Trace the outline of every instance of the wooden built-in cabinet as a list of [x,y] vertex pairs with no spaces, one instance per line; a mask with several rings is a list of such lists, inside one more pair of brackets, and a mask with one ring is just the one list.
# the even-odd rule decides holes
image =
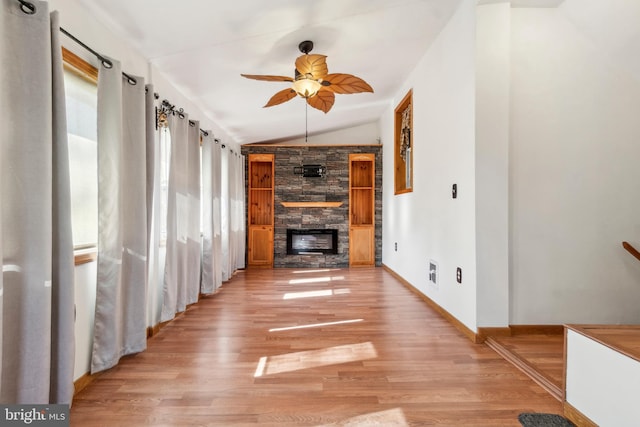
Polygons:
[[274,154],[249,154],[248,215],[248,266],[273,267],[274,239]]
[[375,154],[371,153],[349,154],[349,262],[351,266],[375,266],[375,222],[374,218],[375,206]]

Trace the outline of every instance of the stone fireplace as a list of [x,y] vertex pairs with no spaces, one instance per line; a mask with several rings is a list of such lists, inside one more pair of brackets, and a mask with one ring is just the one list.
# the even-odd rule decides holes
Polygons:
[[[376,257],[376,265],[381,265],[382,205],[382,145],[285,146],[249,144],[242,147],[242,154],[269,153],[275,154],[274,235],[274,268],[334,268],[349,267],[349,153],[376,153],[376,209],[375,213]],[[287,254],[287,229],[304,230],[337,230],[337,246],[334,253],[326,253],[315,251],[300,251],[305,253]],[[324,167],[324,173],[319,176],[305,176],[299,173],[302,165],[320,165]]]

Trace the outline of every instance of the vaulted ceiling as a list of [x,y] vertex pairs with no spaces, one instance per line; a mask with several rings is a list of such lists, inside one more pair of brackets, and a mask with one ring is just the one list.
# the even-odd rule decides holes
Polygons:
[[[401,85],[463,0],[233,0],[229,1],[175,0],[134,1],[128,0],[78,0],[101,22],[126,39],[214,122],[238,143],[245,143],[280,140],[304,135],[307,113],[309,134],[324,132],[376,121],[391,102]],[[590,39],[635,71],[640,70],[640,55],[630,53],[640,42],[640,0],[510,0],[512,7],[556,7]],[[300,55],[298,43],[311,39],[315,45],[312,53],[327,55],[329,73],[348,73],[361,77],[373,87],[374,93],[337,95],[333,108],[327,114],[306,106],[305,100],[299,97],[283,104],[262,109],[273,94],[287,87],[288,83],[250,80],[241,77],[240,73],[294,76],[294,60]],[[478,4],[503,2],[508,0],[478,0]]]
[[294,60],[301,54],[297,46],[302,40],[314,41],[313,53],[326,55],[329,73],[348,73],[361,77],[373,87],[374,93],[338,95],[331,111],[327,114],[308,107],[308,129],[311,134],[376,121],[389,104],[390,100],[458,6],[461,0],[245,0],[219,1],[187,0],[156,0],[152,2],[121,0],[80,0],[98,20],[123,36],[217,124],[239,143],[274,140],[300,136],[305,133],[306,100],[299,97],[284,104],[262,109],[274,93],[287,87],[287,83],[249,80],[241,77],[240,73],[294,76]]

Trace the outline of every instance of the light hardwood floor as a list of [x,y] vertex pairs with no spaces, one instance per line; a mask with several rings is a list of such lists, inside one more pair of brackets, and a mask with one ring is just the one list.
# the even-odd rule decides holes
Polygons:
[[558,400],[563,400],[564,390],[564,335],[560,333],[548,334],[534,333],[532,334],[521,334],[510,336],[491,337],[487,339],[487,344],[533,379]]
[[330,270],[256,269],[240,272],[215,295],[204,298],[150,339],[146,352],[124,358],[118,366],[100,375],[75,398],[71,413],[71,426],[206,426],[321,426],[325,425],[360,426],[519,426],[517,415],[522,412],[562,413],[561,404],[525,375],[484,344],[473,344],[381,267]]

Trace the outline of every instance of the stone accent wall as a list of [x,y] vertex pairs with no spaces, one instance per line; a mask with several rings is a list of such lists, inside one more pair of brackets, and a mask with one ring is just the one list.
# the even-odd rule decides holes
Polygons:
[[[275,157],[275,194],[274,267],[308,268],[349,267],[349,153],[375,153],[376,159],[375,235],[376,239],[376,265],[380,267],[382,260],[382,145],[292,146],[246,145],[242,147],[242,154],[246,156],[251,153],[273,153]],[[317,228],[338,228],[338,254],[286,255],[286,228],[308,229]],[[284,201],[338,201],[343,202],[342,206],[335,208],[286,208],[280,204]],[[294,168],[304,164],[317,164],[325,166],[327,171],[324,177],[315,178],[294,174]]]

